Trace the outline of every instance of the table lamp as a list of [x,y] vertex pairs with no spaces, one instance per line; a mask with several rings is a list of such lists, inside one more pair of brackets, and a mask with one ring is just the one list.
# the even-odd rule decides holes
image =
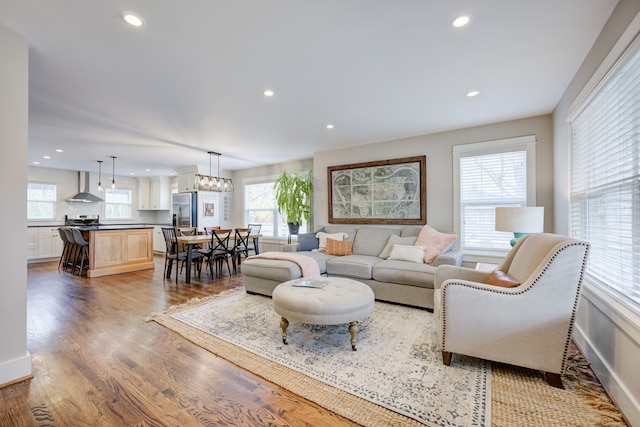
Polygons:
[[543,232],[544,218],[544,207],[495,207],[495,231],[505,231],[514,233],[514,239],[510,241],[512,248],[520,238],[529,233],[536,233]]

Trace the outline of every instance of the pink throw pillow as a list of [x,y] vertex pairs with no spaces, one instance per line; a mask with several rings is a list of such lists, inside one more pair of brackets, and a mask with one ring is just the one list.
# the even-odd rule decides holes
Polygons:
[[429,225],[425,225],[420,232],[413,246],[422,246],[426,247],[426,251],[424,261],[425,263],[432,264],[437,256],[441,254],[455,241],[457,235],[453,234],[443,233],[439,232]]

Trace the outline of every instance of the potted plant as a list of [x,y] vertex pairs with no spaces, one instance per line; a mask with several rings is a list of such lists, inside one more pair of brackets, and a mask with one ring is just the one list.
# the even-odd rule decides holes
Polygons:
[[313,185],[312,170],[306,174],[302,174],[298,171],[290,171],[284,170],[275,182],[274,187],[276,191],[275,195],[279,213],[283,215],[288,224],[290,234],[298,234],[299,228],[303,219],[309,222],[310,210],[310,197],[313,191]]

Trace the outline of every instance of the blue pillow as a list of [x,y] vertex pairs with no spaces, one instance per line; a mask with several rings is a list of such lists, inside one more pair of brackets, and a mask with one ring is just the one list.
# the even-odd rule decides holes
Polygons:
[[315,237],[317,233],[306,233],[302,234],[298,234],[298,251],[310,251],[314,249],[318,249],[319,245],[319,239]]

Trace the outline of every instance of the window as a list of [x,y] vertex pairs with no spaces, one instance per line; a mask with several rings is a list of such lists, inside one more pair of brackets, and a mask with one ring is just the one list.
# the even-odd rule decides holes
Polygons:
[[132,219],[132,191],[128,189],[115,189],[107,188],[104,190],[105,206],[105,219]]
[[57,185],[54,184],[29,182],[27,192],[27,220],[35,220],[56,219],[57,190]]
[[[244,190],[245,224],[252,223],[262,224],[261,233],[263,236],[284,237],[289,235],[287,223],[284,220],[278,213],[275,198],[275,192],[274,188],[275,178],[271,178],[244,184]],[[300,226],[300,233],[306,233],[306,223]]]
[[571,124],[570,228],[571,236],[588,241],[591,245],[587,276],[589,280],[640,312],[640,78],[640,39],[635,41],[587,100],[572,117]]
[[495,206],[520,206],[535,205],[535,137],[528,136],[503,140],[455,146],[453,150],[454,157],[455,203],[455,223],[459,237],[460,247],[465,253],[487,255],[504,255],[511,247],[509,242],[513,236],[509,233],[495,231]]

